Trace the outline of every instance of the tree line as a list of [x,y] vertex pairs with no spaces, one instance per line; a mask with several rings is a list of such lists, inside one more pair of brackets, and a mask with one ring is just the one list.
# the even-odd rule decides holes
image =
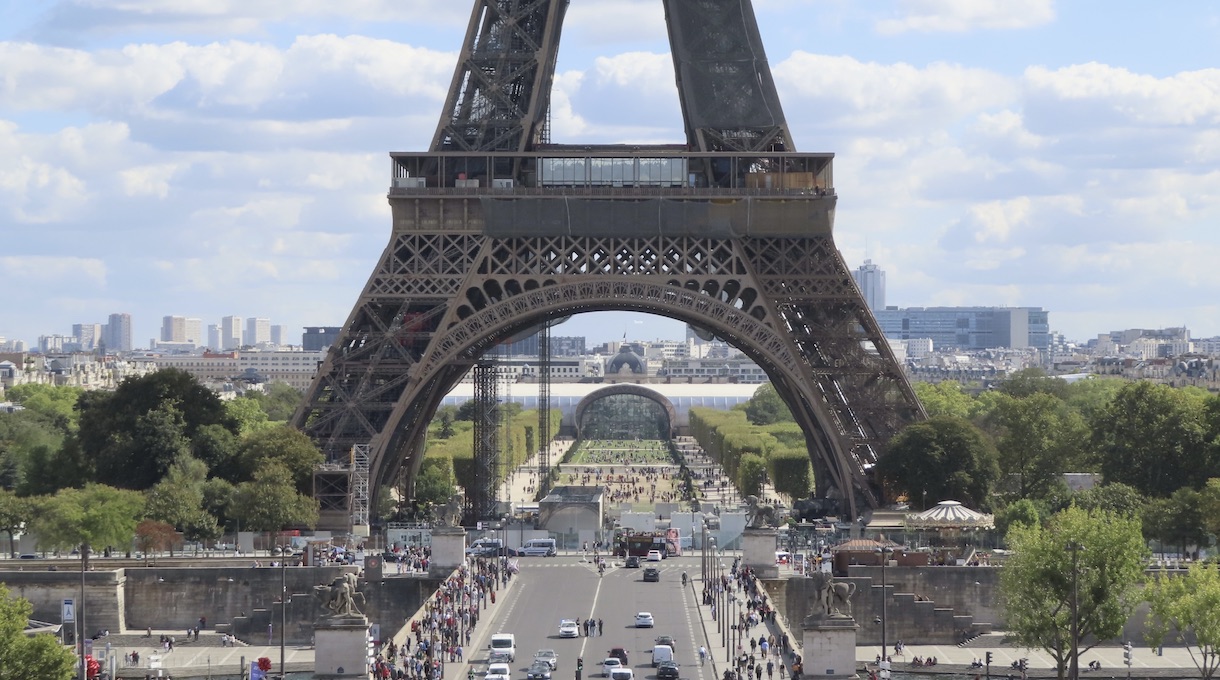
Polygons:
[[45,551],[87,544],[130,552],[133,536],[148,549],[170,547],[179,534],[188,541],[215,540],[227,530],[274,531],[293,527],[310,528],[316,525],[319,510],[311,495],[313,469],[322,461],[322,454],[307,437],[285,425],[301,394],[287,385],[274,385],[264,394],[252,394],[225,401],[184,371],[169,369],[127,379],[111,392],[42,385],[24,385],[11,388],[6,396],[24,409],[0,414],[0,530],[10,535],[32,528]]

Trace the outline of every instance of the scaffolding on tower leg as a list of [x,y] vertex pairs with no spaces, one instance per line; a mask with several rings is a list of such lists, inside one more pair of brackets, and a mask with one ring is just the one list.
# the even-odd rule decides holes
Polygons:
[[357,444],[352,446],[351,483],[351,518],[352,532],[356,537],[367,538],[369,534],[370,520],[369,480],[370,468],[370,448],[368,444]]
[[497,363],[492,360],[481,360],[474,367],[474,378],[476,415],[474,424],[475,444],[473,491],[468,500],[469,523],[491,518],[497,505],[500,453],[499,440],[499,408]]
[[550,334],[550,324],[544,324],[538,334],[539,361],[538,368],[538,476],[537,498],[541,498],[550,488],[550,474],[551,470],[550,453],[551,436],[550,407],[551,367]]

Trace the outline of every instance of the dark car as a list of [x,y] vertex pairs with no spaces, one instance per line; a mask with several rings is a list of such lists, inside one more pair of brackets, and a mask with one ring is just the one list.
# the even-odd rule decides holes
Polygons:
[[546,661],[538,660],[531,664],[527,671],[527,680],[551,680],[551,667]]
[[667,661],[659,663],[656,673],[657,680],[678,680],[680,674],[677,664],[672,661]]
[[653,567],[644,568],[643,575],[643,581],[648,582],[659,582],[660,576],[660,571]]
[[669,635],[663,635],[659,636],[655,639],[655,645],[663,645],[668,646],[672,649],[677,650],[673,637]]
[[640,558],[635,555],[631,555],[626,558],[624,566],[628,568],[638,568],[640,565]]
[[624,667],[629,667],[628,657],[625,648],[621,647],[615,647],[608,651],[607,656],[619,659]]

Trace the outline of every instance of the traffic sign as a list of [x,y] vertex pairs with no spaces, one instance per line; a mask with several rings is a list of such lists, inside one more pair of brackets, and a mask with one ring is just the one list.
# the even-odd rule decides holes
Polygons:
[[74,599],[67,598],[63,600],[62,607],[62,623],[66,624],[69,623],[74,623],[75,619],[75,614]]

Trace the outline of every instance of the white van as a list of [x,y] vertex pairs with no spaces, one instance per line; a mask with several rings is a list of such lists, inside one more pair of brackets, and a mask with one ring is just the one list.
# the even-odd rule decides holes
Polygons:
[[657,645],[653,647],[652,661],[652,665],[655,669],[661,662],[673,661],[674,656],[672,647],[668,645]]
[[492,635],[489,647],[490,651],[489,658],[490,663],[502,662],[506,662],[510,663],[515,662],[515,635],[510,633],[498,633]]
[[541,538],[528,540],[520,549],[520,554],[524,556],[539,557],[548,557],[557,555],[557,544],[555,539],[551,538]]

